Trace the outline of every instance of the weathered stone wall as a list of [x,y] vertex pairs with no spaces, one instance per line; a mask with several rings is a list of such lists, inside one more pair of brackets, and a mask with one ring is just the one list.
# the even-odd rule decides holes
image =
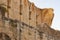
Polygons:
[[[55,40],[60,39],[60,38],[57,37],[60,37],[59,33],[60,35],[60,32],[58,31],[53,30],[50,26],[51,26],[54,15],[53,10],[52,8],[47,8],[49,9],[45,8],[45,9],[38,8],[33,4],[35,3],[32,3],[27,0],[0,0],[0,7],[1,5],[0,10],[0,33],[2,32],[8,35],[11,39],[12,40]],[[5,39],[5,36],[3,36],[3,39]],[[0,35],[1,35],[2,34],[0,34]]]
[[[2,0],[0,4],[5,4],[2,6],[6,8],[6,10],[9,10],[5,13],[5,17],[8,17],[15,20],[21,20],[21,21],[27,23],[25,24],[29,24],[29,22],[31,26],[36,26],[36,23],[40,25],[42,23],[47,23],[50,27],[51,25],[51,24],[54,14],[53,13],[53,9],[50,8],[50,9],[45,8],[47,9],[40,9],[35,6],[34,3],[31,3],[27,0],[16,0],[18,1],[14,0],[11,0],[7,1],[9,0],[4,0],[3,2]],[[8,8],[9,5],[10,8]],[[21,1],[21,2],[20,3],[20,1]],[[5,5],[7,6],[4,6]],[[16,8],[16,6],[17,6],[17,7]],[[26,21],[27,21],[28,22],[26,22]]]

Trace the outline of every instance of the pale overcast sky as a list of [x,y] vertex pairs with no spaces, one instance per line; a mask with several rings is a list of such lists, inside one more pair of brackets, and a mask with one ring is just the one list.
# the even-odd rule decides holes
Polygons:
[[37,7],[42,8],[53,8],[54,10],[54,15],[55,13],[54,17],[53,22],[51,27],[57,30],[60,30],[60,0],[30,0],[28,1],[34,2]]

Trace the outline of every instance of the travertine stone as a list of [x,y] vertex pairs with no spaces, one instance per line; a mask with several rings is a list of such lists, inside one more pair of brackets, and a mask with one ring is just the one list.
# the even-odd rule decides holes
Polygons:
[[37,20],[36,18],[37,24],[38,25],[40,25],[42,22],[42,9],[36,8],[36,16]]
[[36,9],[34,4],[32,3],[30,6],[30,21],[29,19],[30,23],[30,26],[32,26],[36,27]]
[[[11,39],[12,40],[58,40],[56,39],[60,40],[60,31],[55,30],[51,28],[51,26],[54,15],[53,11],[55,11],[51,8],[43,8],[45,9],[38,8],[33,4],[35,3],[32,3],[27,0],[0,0],[0,4],[4,4],[2,6],[0,5],[1,6],[0,9],[0,33],[3,33],[7,34]],[[5,38],[4,36],[3,38]],[[4,8],[1,8],[2,7]],[[4,11],[4,9],[5,9],[5,10]],[[1,35],[2,34],[0,34],[0,35]]]
[[51,26],[54,15],[53,13],[53,9],[51,8],[47,9],[47,8],[43,9],[37,9],[38,11],[37,10],[38,14],[37,12],[38,17],[37,15],[37,21],[38,25],[42,23],[47,23],[47,25]]
[[[22,17],[21,18],[24,18],[21,21],[29,25],[29,3],[28,3],[28,0],[23,0],[21,2],[22,9],[21,10],[22,10]],[[28,36],[28,31],[30,30],[27,27],[23,25],[24,28],[26,28],[22,30],[23,32],[21,33],[22,37],[21,37],[21,40],[30,40],[28,39],[30,37]],[[26,30],[26,31],[25,31]],[[28,38],[27,38],[28,37]]]
[[[49,8],[51,9],[46,9],[44,10],[43,8],[43,14],[42,12],[43,16],[43,20],[42,18],[44,24],[45,23],[46,23],[50,26],[51,26],[54,15],[53,13],[53,9]],[[44,13],[44,11],[45,11],[45,12]]]
[[[16,20],[14,19],[20,20],[20,0],[11,0],[9,5],[11,8],[9,10],[9,18],[13,19]],[[16,8],[16,6],[17,6],[17,7]]]

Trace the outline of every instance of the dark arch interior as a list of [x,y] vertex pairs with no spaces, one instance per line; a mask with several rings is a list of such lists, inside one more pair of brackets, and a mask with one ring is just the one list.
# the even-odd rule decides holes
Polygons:
[[7,12],[7,9],[4,7],[0,5],[0,15],[2,19],[5,17],[5,12]]
[[8,35],[4,33],[0,33],[0,40],[11,40],[11,39]]

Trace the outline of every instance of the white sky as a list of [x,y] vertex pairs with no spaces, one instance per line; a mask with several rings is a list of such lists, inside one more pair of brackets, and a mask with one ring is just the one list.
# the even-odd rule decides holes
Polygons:
[[55,13],[54,17],[53,22],[51,27],[57,30],[60,30],[60,0],[30,0],[28,1],[34,2],[37,7],[42,8],[53,8],[54,10],[54,15]]

